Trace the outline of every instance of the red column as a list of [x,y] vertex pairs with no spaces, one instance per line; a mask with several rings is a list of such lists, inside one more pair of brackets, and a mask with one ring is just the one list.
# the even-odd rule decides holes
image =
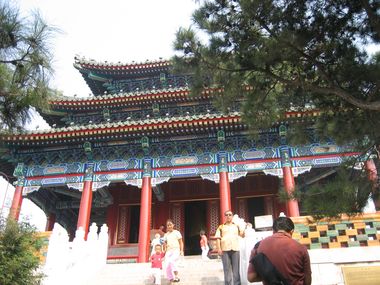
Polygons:
[[18,221],[23,199],[22,194],[23,190],[23,186],[21,185],[17,185],[15,189],[15,190],[12,203],[9,214],[9,218],[13,218],[14,220]]
[[45,231],[51,231],[53,230],[56,219],[56,217],[54,213],[50,213],[47,217],[46,225],[45,227]]
[[220,172],[219,173],[219,184],[220,204],[220,219],[222,224],[223,222],[224,213],[228,210],[232,210],[231,207],[230,186],[228,176],[228,172],[224,171]]
[[[295,188],[295,183],[291,168],[290,166],[286,166],[282,168],[283,172],[284,185],[285,191],[289,194],[287,195],[291,195]],[[287,215],[290,217],[296,217],[300,216],[299,211],[298,201],[294,199],[291,199],[287,201]]]
[[151,180],[151,176],[143,176],[142,180],[141,201],[140,214],[139,239],[138,252],[138,262],[140,263],[149,261],[148,260],[149,255],[150,237],[151,211],[152,193]]
[[92,202],[92,179],[91,181],[87,180],[88,181],[84,181],[84,185],[81,198],[79,212],[77,225],[77,229],[79,229],[79,226],[83,228],[85,232],[85,236],[87,239],[87,235],[89,227],[90,217]]

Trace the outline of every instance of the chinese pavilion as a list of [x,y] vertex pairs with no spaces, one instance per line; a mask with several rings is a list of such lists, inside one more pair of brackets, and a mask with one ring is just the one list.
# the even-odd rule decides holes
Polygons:
[[134,257],[140,262],[147,261],[149,251],[150,231],[165,223],[167,218],[172,218],[184,237],[186,254],[193,254],[198,251],[199,230],[203,229],[213,235],[225,210],[230,209],[250,222],[258,215],[276,215],[283,211],[289,216],[300,216],[298,201],[279,202],[278,194],[281,188],[290,193],[300,177],[311,183],[332,174],[337,166],[347,157],[358,156],[348,147],[338,146],[331,142],[321,143],[311,135],[311,145],[293,146],[285,144],[286,125],[297,119],[312,119],[316,112],[288,113],[286,122],[279,122],[270,129],[261,131],[258,139],[251,139],[239,111],[239,101],[229,107],[229,113],[222,113],[213,106],[212,98],[222,90],[205,89],[201,95],[194,97],[189,95],[188,85],[191,81],[191,75],[172,74],[170,62],[165,60],[126,64],[120,63],[100,62],[75,57],[75,67],[81,74],[94,95],[86,98],[63,97],[52,99],[50,112],[41,114],[52,128],[2,136],[7,152],[2,158],[3,165],[18,179],[10,215],[18,219],[23,197],[29,198],[45,212],[48,218],[47,230],[51,230],[56,221],[71,233],[80,227],[88,229],[90,223],[108,224],[110,237],[109,257]]

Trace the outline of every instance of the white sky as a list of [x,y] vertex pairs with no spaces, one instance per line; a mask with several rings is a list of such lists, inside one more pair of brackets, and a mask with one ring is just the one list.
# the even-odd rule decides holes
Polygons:
[[58,27],[63,32],[54,39],[55,78],[53,84],[56,88],[63,91],[65,96],[87,96],[90,91],[79,72],[73,68],[74,58],[77,54],[100,61],[111,61],[128,63],[134,61],[156,60],[160,57],[169,59],[173,55],[172,44],[175,38],[175,33],[180,26],[188,27],[191,23],[191,15],[196,6],[194,0],[109,0],[68,0],[62,1],[40,0],[15,0],[25,13],[37,8],[48,24]]
[[[13,0],[12,2],[20,8],[23,16],[27,16],[30,11],[38,10],[47,23],[62,30],[52,41],[52,48],[54,56],[54,64],[55,76],[52,82],[52,87],[62,91],[66,97],[76,95],[82,97],[87,96],[91,92],[80,74],[73,66],[75,54],[100,61],[108,61],[128,63],[135,61],[156,60],[160,58],[169,59],[173,54],[172,44],[175,38],[175,33],[179,27],[188,27],[191,23],[191,15],[197,4],[192,0],[95,0],[65,0],[61,1],[45,0]],[[40,230],[44,230],[46,219],[42,211],[28,200],[24,198],[21,217],[29,217],[31,222],[35,224]],[[0,206],[3,206],[6,187],[5,181],[0,177]],[[40,129],[49,127],[41,119],[36,116],[29,128],[35,128],[38,124]],[[8,201],[12,198],[14,189],[10,184],[8,188]],[[5,206],[3,212],[7,213],[9,204]]]

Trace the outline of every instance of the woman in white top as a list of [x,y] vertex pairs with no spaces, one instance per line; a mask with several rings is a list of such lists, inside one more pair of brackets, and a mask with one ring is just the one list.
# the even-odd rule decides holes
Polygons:
[[172,220],[168,219],[166,224],[167,230],[164,236],[165,245],[165,249],[166,273],[168,279],[172,282],[179,282],[180,280],[178,277],[178,264],[180,256],[184,254],[183,242],[181,233],[177,230],[174,229],[174,224]]

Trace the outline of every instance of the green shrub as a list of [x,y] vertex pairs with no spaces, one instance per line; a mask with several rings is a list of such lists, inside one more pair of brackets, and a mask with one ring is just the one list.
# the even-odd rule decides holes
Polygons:
[[18,223],[12,219],[6,220],[0,217],[0,285],[34,285],[41,284],[42,274],[38,273],[38,269],[40,264],[40,260],[38,253],[42,245],[41,239],[37,236],[35,227],[26,222],[22,222]]

